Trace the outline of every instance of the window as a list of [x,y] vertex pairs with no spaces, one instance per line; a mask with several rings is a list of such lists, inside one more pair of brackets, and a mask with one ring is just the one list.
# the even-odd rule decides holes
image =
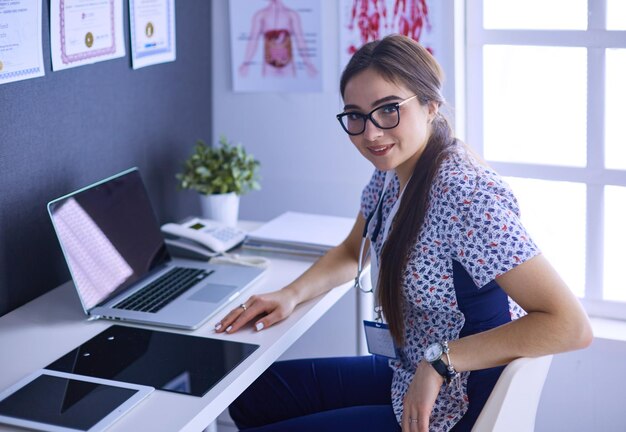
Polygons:
[[519,199],[524,223],[545,254],[592,315],[626,319],[626,178],[626,119],[623,106],[626,98],[626,0],[466,0],[466,84],[467,91],[466,140],[509,182]]

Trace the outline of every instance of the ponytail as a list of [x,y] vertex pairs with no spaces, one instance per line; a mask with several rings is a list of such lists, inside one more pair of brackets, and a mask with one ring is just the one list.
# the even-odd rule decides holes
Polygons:
[[429,194],[433,180],[443,161],[452,153],[457,141],[452,134],[452,130],[448,121],[442,114],[438,113],[432,123],[432,130],[428,141],[416,165],[410,180],[407,185],[398,212],[393,221],[390,233],[381,254],[381,269],[378,283],[377,296],[394,340],[398,346],[402,346],[404,342],[404,310],[403,305],[405,300],[403,295],[404,271],[411,252],[411,247],[417,242],[429,205]]

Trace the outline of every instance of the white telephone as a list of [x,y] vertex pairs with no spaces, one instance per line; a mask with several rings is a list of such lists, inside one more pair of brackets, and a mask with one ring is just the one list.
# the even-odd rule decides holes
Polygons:
[[234,247],[243,242],[246,236],[246,232],[237,228],[227,226],[211,220],[197,218],[193,218],[181,224],[173,223],[168,223],[161,226],[161,230],[165,235],[165,241],[171,248],[175,255],[182,255],[190,257],[209,258],[226,251]]

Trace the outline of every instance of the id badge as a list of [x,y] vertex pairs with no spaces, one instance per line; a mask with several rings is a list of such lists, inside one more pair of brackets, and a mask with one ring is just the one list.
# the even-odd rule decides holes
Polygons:
[[368,321],[364,320],[364,330],[369,353],[375,355],[381,356],[393,359],[397,359],[397,351],[391,334],[387,324],[373,321]]

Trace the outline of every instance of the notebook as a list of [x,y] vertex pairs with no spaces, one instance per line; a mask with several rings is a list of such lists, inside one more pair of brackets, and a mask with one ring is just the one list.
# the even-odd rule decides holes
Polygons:
[[249,249],[318,256],[324,255],[329,250],[342,242],[349,234],[355,222],[354,218],[350,218],[294,212],[285,212],[248,234],[242,247]]
[[260,277],[265,270],[258,268],[205,263],[171,257],[167,249],[138,168],[133,168],[47,203],[48,211],[85,313],[94,318],[102,318],[189,329],[196,329]]

